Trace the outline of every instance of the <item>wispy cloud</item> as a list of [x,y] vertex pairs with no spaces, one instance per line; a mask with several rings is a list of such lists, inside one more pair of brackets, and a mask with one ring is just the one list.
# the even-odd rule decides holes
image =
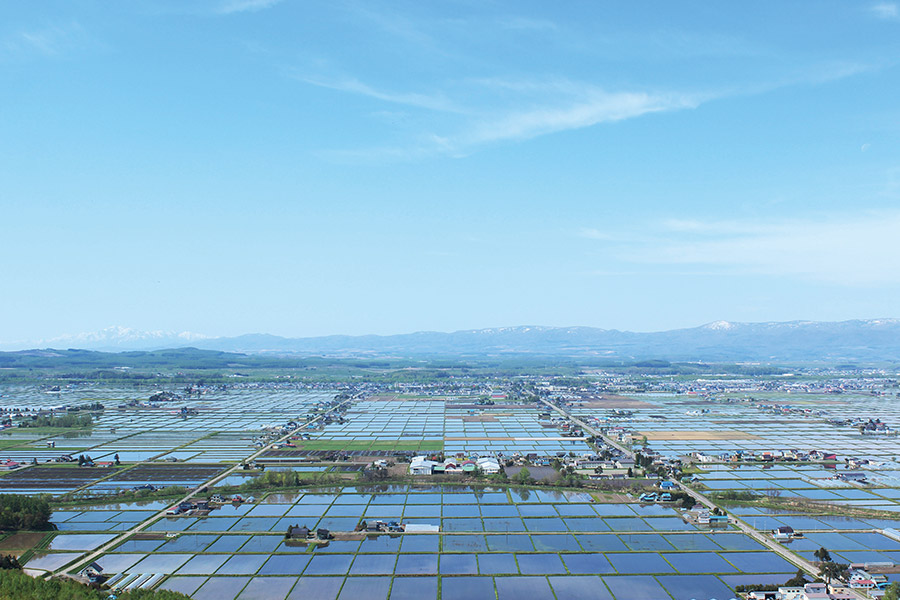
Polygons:
[[[435,156],[464,157],[489,145],[528,140],[544,136],[663,113],[693,110],[713,100],[767,93],[788,86],[825,84],[881,67],[861,60],[829,60],[811,61],[806,57],[785,61],[779,56],[778,69],[766,70],[765,75],[739,80],[668,84],[635,83],[631,76],[609,81],[582,72],[567,77],[565,67],[546,67],[550,71],[525,73],[490,73],[498,68],[491,57],[464,51],[473,27],[479,27],[478,36],[501,37],[519,44],[533,43],[531,31],[553,32],[561,51],[587,53],[579,44],[572,45],[563,33],[565,23],[524,15],[497,14],[463,28],[455,19],[437,19],[412,11],[379,11],[355,0],[347,0],[341,8],[376,32],[404,42],[412,53],[425,54],[437,77],[423,85],[420,78],[395,77],[389,82],[355,75],[360,71],[344,71],[338,64],[296,66],[288,75],[307,84],[410,108],[411,118],[391,132],[391,139],[366,148],[324,151],[320,154],[344,160],[401,160]],[[687,49],[704,47],[700,36],[679,30],[665,31],[663,47],[683,49],[678,56],[690,55]],[[715,56],[729,55],[737,41],[726,36],[718,36]],[[453,47],[448,77],[440,76],[440,50]],[[772,56],[751,48],[742,48],[740,54],[771,60]],[[624,35],[619,45],[642,49],[646,46]],[[459,64],[464,64],[474,76],[459,75]],[[386,107],[376,105],[367,114],[375,115]]]
[[377,99],[385,102],[455,114],[462,117],[453,124],[453,130],[446,133],[423,133],[407,147],[382,147],[329,154],[346,158],[416,158],[429,155],[464,156],[486,145],[507,141],[521,141],[549,134],[633,118],[650,113],[694,108],[710,97],[697,94],[640,92],[612,92],[593,85],[561,78],[539,80],[488,78],[451,82],[447,86],[460,101],[445,93],[400,93],[381,90],[353,78],[330,80],[294,75],[308,84]]
[[[292,77],[311,85],[364,96],[385,102],[445,113],[454,113],[458,118],[451,120],[429,119],[422,122],[431,123],[432,131],[422,131],[404,146],[386,146],[320,153],[334,158],[374,160],[414,159],[438,155],[458,157],[466,156],[489,144],[526,140],[546,135],[641,117],[650,114],[696,109],[705,103],[719,99],[760,94],[788,86],[824,84],[879,69],[881,65],[850,61],[829,61],[808,66],[792,76],[754,85],[729,87],[702,91],[656,90],[610,90],[592,83],[560,77],[538,78],[485,77],[440,82],[437,91],[423,92],[410,91],[398,92],[385,90],[351,77],[335,78],[310,76],[297,71],[291,73]],[[446,131],[436,131],[441,125]]]
[[880,2],[870,7],[870,12],[877,18],[884,20],[900,20],[900,7],[898,4],[889,2]]
[[75,22],[62,25],[55,25],[44,28],[20,31],[6,38],[2,43],[2,48],[8,56],[16,56],[39,55],[46,57],[62,57],[91,44],[90,38],[80,24]]
[[[833,215],[829,217],[748,222],[738,221],[667,221],[657,224],[654,235],[640,235],[629,241],[616,244],[613,251],[625,263],[675,267],[682,272],[711,273],[742,275],[756,274],[778,277],[796,277],[833,284],[874,286],[900,284],[900,272],[896,267],[896,257],[900,255],[900,238],[894,233],[900,229],[900,211],[852,215]],[[604,239],[600,230],[595,239]]]
[[597,89],[593,89],[560,105],[553,104],[529,110],[515,110],[478,124],[473,129],[458,138],[458,142],[464,147],[508,140],[522,140],[557,132],[584,128],[607,122],[613,122],[641,116],[650,113],[694,108],[699,104],[699,100],[683,94],[659,94],[636,92],[607,92]]
[[231,14],[247,12],[254,12],[266,9],[280,3],[283,0],[225,0],[215,11],[220,14]]
[[294,76],[307,84],[349,93],[361,95],[391,103],[410,106],[432,110],[450,112],[465,112],[441,93],[432,94],[411,92],[411,93],[385,91],[377,89],[354,78],[331,80],[303,77],[295,74]]

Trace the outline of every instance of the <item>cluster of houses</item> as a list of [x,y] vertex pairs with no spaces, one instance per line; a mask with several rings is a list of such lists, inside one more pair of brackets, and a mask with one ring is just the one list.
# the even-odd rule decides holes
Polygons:
[[806,452],[794,449],[755,452],[751,450],[737,450],[720,454],[712,455],[697,451],[691,453],[689,457],[701,463],[711,463],[728,462],[732,463],[747,462],[807,462],[836,461],[837,457],[835,453],[817,450]]
[[368,533],[401,533],[406,530],[406,526],[401,523],[393,521],[387,522],[379,520],[362,520],[357,527],[357,531],[364,531]]
[[854,594],[842,592],[829,592],[828,588],[826,584],[817,582],[818,583],[808,583],[801,587],[779,587],[777,591],[751,591],[748,595],[748,600],[853,600],[858,597]]
[[477,471],[488,475],[500,473],[501,468],[499,460],[492,457],[482,457],[462,459],[454,458],[447,458],[442,461],[434,459],[438,457],[416,456],[410,461],[409,471],[411,475],[461,474],[473,474]]
[[728,516],[724,514],[713,514],[708,508],[700,506],[691,510],[686,513],[689,519],[700,525],[705,525],[711,527],[727,527],[728,523]]
[[334,535],[326,528],[318,528],[314,533],[307,526],[293,525],[288,527],[285,538],[289,540],[312,541],[326,541],[334,538]]
[[[502,457],[504,462],[512,461],[516,465],[552,466],[556,460],[563,467],[571,467],[577,471],[584,472],[589,471],[588,476],[593,479],[625,478],[628,470],[636,468],[635,461],[623,455],[603,458],[596,454],[589,453],[573,456],[560,451],[556,456],[540,456],[534,453],[524,454],[515,453],[508,457]],[[459,474],[471,474],[478,472],[489,475],[499,473],[502,468],[501,458],[492,456],[482,457],[475,456],[467,457],[462,456],[443,458],[439,456],[422,456],[411,457],[409,472],[414,475]]]
[[830,419],[829,423],[836,426],[845,426],[855,428],[865,435],[897,435],[897,430],[893,429],[887,424],[883,422],[878,418],[873,419],[857,418],[841,419]]
[[552,427],[558,429],[562,437],[582,437],[583,433],[577,424],[573,423],[568,419],[563,417],[557,416],[550,412],[545,411],[538,415],[539,423],[545,427]]
[[208,514],[211,509],[209,500],[198,500],[193,502],[182,502],[170,508],[166,511],[166,515],[170,516],[185,515],[195,515],[202,516]]
[[[890,582],[887,576],[883,574],[869,573],[870,565],[866,564],[851,564],[846,582],[847,586],[852,589],[867,590],[871,591],[880,590],[888,586]],[[876,597],[883,594],[875,593]],[[886,564],[885,566],[893,566],[893,564]]]
[[166,515],[171,516],[187,515],[202,516],[208,515],[210,511],[214,510],[220,506],[229,502],[234,504],[251,503],[255,502],[255,497],[244,498],[240,495],[236,494],[229,499],[217,493],[210,496],[208,500],[204,500],[184,501],[166,510]]
[[808,583],[803,586],[792,587],[792,586],[779,587],[777,591],[753,591],[748,593],[747,600],[852,600],[858,598],[857,593],[845,591],[845,589],[866,591],[867,597],[880,598],[885,594],[884,590],[890,582],[886,575],[878,574],[870,574],[863,565],[851,565],[844,583],[838,586],[832,585],[831,589],[824,583],[820,582]]
[[608,437],[613,439],[621,443],[629,444],[633,442],[635,437],[629,429],[621,426],[611,426],[613,427],[608,427],[604,430],[604,434]]
[[756,403],[755,407],[767,414],[784,415],[790,415],[806,417],[822,417],[825,413],[821,410],[808,407],[799,407],[781,404],[776,404]]
[[657,484],[661,492],[646,492],[641,494],[639,498],[640,502],[669,502],[673,501],[672,492],[678,490],[678,486],[674,482],[667,480],[662,480]]

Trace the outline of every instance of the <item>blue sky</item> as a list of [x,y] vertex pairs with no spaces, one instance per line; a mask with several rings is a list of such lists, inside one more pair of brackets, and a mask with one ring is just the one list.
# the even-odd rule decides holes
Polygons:
[[900,6],[890,2],[633,3],[272,1],[244,0],[69,1],[0,3],[0,251],[4,257],[0,293],[0,341],[39,339],[115,326],[224,335],[261,331],[292,336],[450,330],[523,324],[580,325],[647,331],[692,326],[715,320],[750,321],[897,317],[900,293]]

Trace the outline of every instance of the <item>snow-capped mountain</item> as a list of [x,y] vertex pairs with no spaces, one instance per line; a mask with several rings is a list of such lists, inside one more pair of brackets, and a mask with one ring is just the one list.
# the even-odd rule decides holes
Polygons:
[[273,353],[346,357],[361,356],[410,356],[523,355],[557,357],[650,358],[705,361],[900,361],[900,319],[873,319],[836,322],[818,322],[806,321],[747,323],[716,321],[699,327],[648,333],[640,333],[584,327],[556,327],[534,326],[504,327],[452,332],[421,332],[384,336],[371,335],[353,336],[340,335],[304,338],[288,338],[267,334],[249,334],[236,337],[210,337],[188,332],[139,331],[120,327],[26,344],[6,344],[7,349],[42,348],[75,348],[118,351],[127,350],[150,350],[191,346],[202,349],[250,353]]
[[153,331],[145,331],[119,326],[112,326],[97,331],[63,335],[46,339],[27,342],[9,343],[1,343],[0,347],[13,346],[19,347],[62,348],[72,348],[98,350],[130,350],[169,347],[183,347],[208,338],[208,336],[191,332]]

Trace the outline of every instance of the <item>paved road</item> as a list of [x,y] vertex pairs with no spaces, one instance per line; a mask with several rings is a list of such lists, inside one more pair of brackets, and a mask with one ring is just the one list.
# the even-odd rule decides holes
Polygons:
[[[222,473],[199,485],[191,492],[181,499],[170,504],[164,509],[90,553],[79,559],[76,563],[71,563],[54,571],[50,576],[54,576],[73,571],[78,571],[97,559],[105,553],[126,540],[131,536],[141,531],[157,520],[164,517],[169,507],[188,501],[205,488],[209,490],[221,480],[242,468],[242,462],[251,462],[278,444],[297,434],[302,429],[298,429],[288,433],[260,449]],[[360,397],[362,393],[358,393],[318,416],[303,423],[302,427],[317,422],[346,404]]]
[[[765,534],[753,528],[742,520],[734,516],[729,516],[729,522],[737,527],[743,532],[773,551],[786,560],[813,576],[818,578],[818,567],[791,551],[782,544]],[[630,449],[611,439],[601,432],[572,415],[568,411],[545,400],[541,399],[544,404],[580,426],[583,430],[601,438],[609,445],[618,449],[633,459],[635,453]],[[721,508],[706,496],[678,481],[674,481],[679,488],[691,496],[694,500],[710,509]],[[865,600],[866,596],[847,588],[846,592],[861,600]]]

